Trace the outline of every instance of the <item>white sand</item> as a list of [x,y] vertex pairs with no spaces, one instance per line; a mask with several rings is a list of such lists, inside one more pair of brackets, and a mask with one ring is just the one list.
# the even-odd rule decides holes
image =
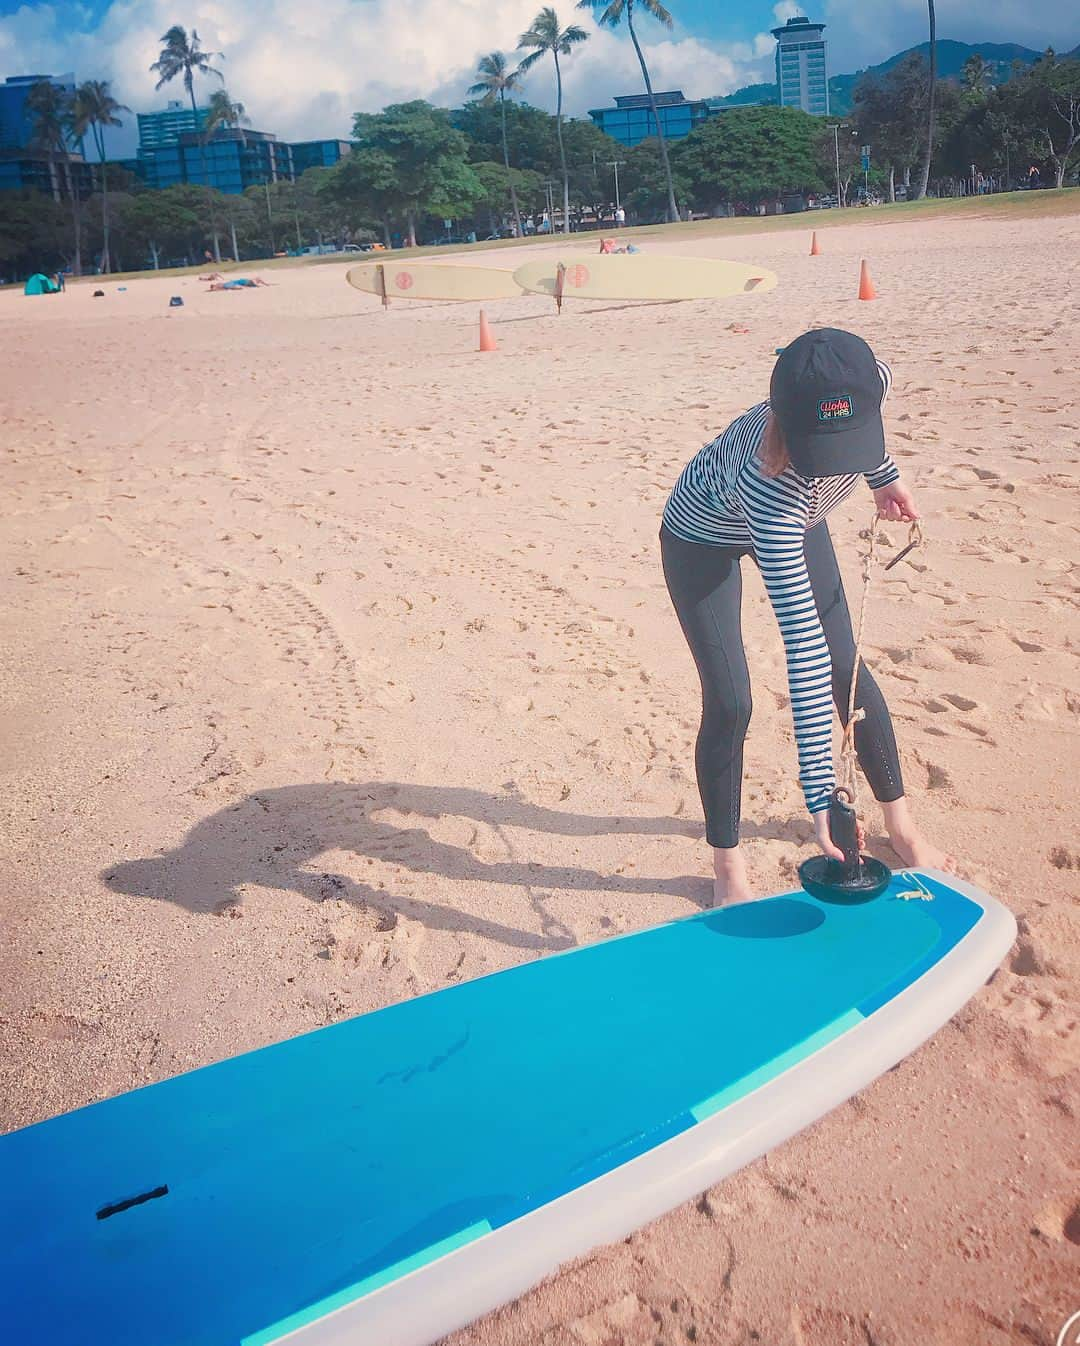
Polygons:
[[[211,295],[194,279],[147,279],[37,299],[1,294],[5,600],[0,705],[5,767],[0,1008],[4,1025],[2,1125],[9,1128],[340,1018],[563,947],[694,911],[710,890],[692,763],[697,683],[660,577],[655,535],[665,494],[687,457],[766,390],[774,350],[813,323],[857,329],[895,368],[889,443],[926,513],[930,546],[883,580],[871,611],[870,656],[896,717],[910,794],[925,829],[1018,914],[1023,934],[1011,961],[953,1022],[892,1074],[760,1163],[621,1244],[580,1261],[515,1305],[453,1338],[454,1346],[638,1346],[689,1341],[774,1346],[988,1346],[1049,1341],[1077,1307],[1077,740],[1077,220],[1066,219],[851,226],[826,232],[815,260],[802,232],[647,243],[648,250],[761,261],[781,276],[776,292],[725,303],[571,306],[560,320],[540,297],[487,305],[501,350],[476,354],[477,305],[398,304],[386,315],[333,265],[264,271],[273,288]],[[744,621],[757,705],[748,743],[745,835],[753,877],[763,893],[785,888],[810,848],[796,775],[780,640],[756,575],[748,569]],[[851,500],[830,525],[853,592],[870,497]],[[881,299],[855,301],[859,257],[868,256]]]

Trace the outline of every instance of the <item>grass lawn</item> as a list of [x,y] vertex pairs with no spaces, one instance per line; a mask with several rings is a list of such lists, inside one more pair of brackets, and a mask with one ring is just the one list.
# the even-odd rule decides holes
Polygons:
[[[1080,187],[1057,190],[1022,191],[964,198],[945,198],[868,207],[854,207],[766,217],[740,217],[703,220],[686,223],[639,226],[618,231],[619,238],[654,237],[695,238],[794,230],[842,228],[852,224],[886,225],[914,220],[959,219],[1022,220],[1028,218],[1080,215]],[[244,262],[203,263],[191,267],[118,273],[68,280],[68,284],[99,284],[155,276],[182,276],[217,270],[225,272],[255,272],[285,266],[372,262],[387,258],[431,256],[445,258],[472,252],[528,247],[551,240],[549,235],[454,246],[434,246],[375,253],[277,258]],[[604,237],[617,232],[599,230],[572,238]]]

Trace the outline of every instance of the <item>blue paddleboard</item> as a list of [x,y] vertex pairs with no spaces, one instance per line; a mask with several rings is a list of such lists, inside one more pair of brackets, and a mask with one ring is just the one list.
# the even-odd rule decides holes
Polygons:
[[566,1259],[621,1236],[713,1184],[816,1119],[903,1058],[955,1013],[995,969],[1015,936],[1015,922],[1002,906],[968,884],[933,872],[897,874],[885,895],[861,906],[834,906],[799,893],[699,915],[555,956],[424,996],[126,1094],[0,1137],[0,1231],[5,1340],[37,1346],[422,1346],[522,1291]]

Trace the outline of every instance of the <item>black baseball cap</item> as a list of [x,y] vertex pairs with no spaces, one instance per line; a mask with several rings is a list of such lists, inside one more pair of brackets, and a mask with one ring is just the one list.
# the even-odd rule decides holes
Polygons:
[[868,472],[881,465],[884,455],[884,433],[881,412],[885,384],[870,346],[857,335],[838,329],[821,328],[803,334],[782,350],[771,375],[770,406],[777,418],[793,466],[801,475],[814,478]]

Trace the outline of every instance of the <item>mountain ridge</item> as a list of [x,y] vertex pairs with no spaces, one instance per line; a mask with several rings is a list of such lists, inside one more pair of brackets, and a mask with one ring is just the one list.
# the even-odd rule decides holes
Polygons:
[[[1012,75],[1012,63],[1017,60],[1029,65],[1040,59],[1044,53],[1015,43],[967,43],[945,38],[937,42],[939,78],[958,79],[967,60],[974,55],[981,55],[989,66],[988,77],[992,84],[1005,83]],[[866,75],[881,77],[911,54],[928,56],[929,42],[924,42],[895,54],[882,62],[850,73],[831,76],[829,80],[829,102],[831,114],[844,115],[851,111],[854,86]],[[758,83],[743,87],[727,95],[709,99],[710,103],[726,106],[742,106],[766,103],[775,104],[778,100],[778,89],[774,83]],[[1080,43],[1070,51],[1057,54],[1065,59],[1080,59]]]

